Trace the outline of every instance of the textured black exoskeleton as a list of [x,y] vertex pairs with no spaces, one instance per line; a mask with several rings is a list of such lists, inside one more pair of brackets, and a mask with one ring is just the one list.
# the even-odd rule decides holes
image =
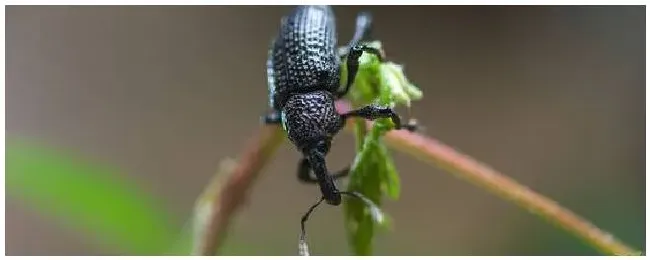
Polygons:
[[[338,113],[335,108],[335,100],[344,96],[353,83],[358,69],[358,59],[365,52],[376,55],[383,60],[380,50],[360,45],[360,41],[368,36],[371,25],[371,16],[367,13],[361,13],[357,18],[356,31],[351,41],[340,52],[337,43],[335,16],[330,6],[299,6],[282,19],[279,33],[272,43],[267,62],[267,70],[269,94],[269,102],[273,112],[265,117],[266,123],[273,124],[281,123],[291,141],[303,155],[303,159],[299,162],[298,177],[302,182],[317,183],[320,187],[323,197],[312,209],[324,200],[331,205],[340,205],[342,194],[360,197],[357,193],[339,191],[334,182],[335,178],[347,175],[350,167],[331,175],[326,167],[325,158],[330,149],[332,139],[343,127],[347,117],[360,117],[372,120],[379,118],[391,118],[398,129],[402,126],[400,118],[392,108],[368,106],[342,114]],[[345,86],[340,86],[341,74],[340,67],[342,58],[346,58],[348,75]],[[310,168],[315,174],[315,178],[310,175]],[[303,216],[303,224],[309,214]]]

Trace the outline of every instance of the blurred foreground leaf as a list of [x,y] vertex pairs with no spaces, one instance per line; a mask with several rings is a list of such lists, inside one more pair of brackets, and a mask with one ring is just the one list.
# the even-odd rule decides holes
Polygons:
[[6,149],[6,172],[5,176],[7,195],[23,202],[43,213],[56,217],[72,227],[94,235],[98,242],[106,244],[106,248],[121,250],[123,254],[144,255],[154,255],[165,254],[176,240],[177,235],[168,221],[169,213],[158,207],[153,198],[141,191],[135,184],[108,168],[81,160],[61,151],[27,142],[7,139]]
[[[392,119],[376,119],[371,130],[367,131],[365,121],[359,118],[355,122],[355,129],[357,144],[357,153],[351,168],[348,189],[362,193],[380,207],[382,195],[386,194],[390,199],[398,199],[400,192],[400,179],[388,150],[380,138],[394,127]],[[398,105],[410,106],[412,100],[418,100],[422,98],[422,92],[407,80],[400,65],[390,62],[380,62],[375,55],[363,54],[359,61],[359,70],[353,86],[348,97],[357,108],[371,103],[383,106],[394,107]],[[385,226],[391,222],[375,223],[367,207],[359,200],[345,200],[345,218],[349,241],[355,255],[371,255],[375,224]],[[381,42],[376,41],[368,43],[368,45],[381,49]],[[347,72],[343,63],[343,78],[347,78]]]

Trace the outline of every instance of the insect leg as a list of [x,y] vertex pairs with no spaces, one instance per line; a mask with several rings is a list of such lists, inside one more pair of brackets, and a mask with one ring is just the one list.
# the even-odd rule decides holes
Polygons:
[[279,112],[275,110],[271,112],[261,117],[264,124],[281,124],[281,121],[280,112]]
[[[298,162],[297,175],[300,182],[314,184],[318,183],[318,179],[310,174],[311,170],[311,167],[308,160],[305,157]],[[349,171],[350,167],[347,167],[333,174],[332,175],[333,179],[343,178],[349,175]]]
[[306,233],[305,224],[308,220],[311,214],[314,210],[316,208],[326,199],[323,197],[321,197],[316,203],[312,205],[306,213],[302,216],[301,221],[301,230],[300,239],[301,243],[306,243],[305,241]]
[[349,175],[350,167],[351,166],[349,166],[342,169],[332,175],[334,179],[337,179],[345,177]]
[[281,118],[280,113],[275,106],[274,102],[275,88],[275,72],[273,64],[274,49],[274,45],[277,44],[275,38],[271,43],[270,50],[269,48],[266,65],[267,75],[267,80],[269,95],[269,103],[271,108],[273,108],[273,111],[263,117],[262,120],[265,124],[281,124]]
[[345,87],[341,92],[337,93],[338,98],[345,96],[348,92],[351,86],[355,80],[359,65],[359,59],[362,55],[365,52],[376,55],[379,59],[381,63],[384,59],[383,55],[379,49],[371,47],[360,45],[356,45],[351,48],[346,58],[347,76],[347,81]]
[[309,164],[309,162],[306,158],[302,158],[298,163],[297,176],[300,182],[309,183],[313,184],[318,183],[318,180],[310,175],[310,172],[311,168]]
[[371,39],[372,27],[372,15],[368,12],[360,12],[357,16],[356,21],[355,32],[352,38],[346,46],[341,47],[338,51],[341,58],[345,57],[349,52],[352,47],[358,45],[362,41],[367,41]]
[[382,107],[374,105],[369,105],[356,110],[352,110],[342,115],[344,118],[352,116],[353,117],[359,117],[364,118],[370,120],[374,120],[380,118],[391,118],[394,124],[396,129],[406,128],[408,131],[414,128],[411,124],[402,125],[400,116],[391,108],[387,107]]

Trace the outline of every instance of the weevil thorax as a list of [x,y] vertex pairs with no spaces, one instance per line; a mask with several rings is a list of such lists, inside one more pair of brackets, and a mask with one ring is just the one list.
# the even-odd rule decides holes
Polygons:
[[291,142],[304,154],[309,154],[315,150],[323,155],[328,154],[332,138],[340,131],[344,124],[344,119],[335,109],[334,97],[329,91],[315,91],[302,94],[296,94],[289,97],[281,112],[281,116],[282,124]]

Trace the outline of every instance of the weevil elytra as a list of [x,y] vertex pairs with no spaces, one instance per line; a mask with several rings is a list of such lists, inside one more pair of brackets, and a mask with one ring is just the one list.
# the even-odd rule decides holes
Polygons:
[[[333,137],[342,129],[348,117],[359,117],[371,120],[382,118],[391,118],[397,130],[402,127],[400,117],[392,108],[370,105],[344,113],[336,112],[334,100],[344,97],[354,82],[359,64],[358,60],[364,52],[375,55],[383,61],[381,50],[360,44],[361,40],[369,34],[372,22],[370,14],[365,12],[358,15],[355,34],[346,46],[338,48],[337,41],[335,17],[331,6],[298,6],[282,19],[279,32],[271,44],[266,65],[269,96],[269,102],[272,112],[264,117],[265,124],[282,124],[289,139],[304,156],[298,164],[298,179],[305,182],[318,184],[323,197],[303,216],[301,223],[304,231],[304,224],[312,210],[324,201],[331,205],[341,205],[341,195],[347,195],[358,198],[367,203],[371,202],[359,193],[340,191],[335,184],[335,179],[348,175],[349,167],[332,174],[327,169],[325,158],[330,149]],[[341,59],[346,59],[347,78],[345,84],[341,84]],[[309,174],[312,170],[316,177]],[[408,129],[414,128],[409,125]]]

